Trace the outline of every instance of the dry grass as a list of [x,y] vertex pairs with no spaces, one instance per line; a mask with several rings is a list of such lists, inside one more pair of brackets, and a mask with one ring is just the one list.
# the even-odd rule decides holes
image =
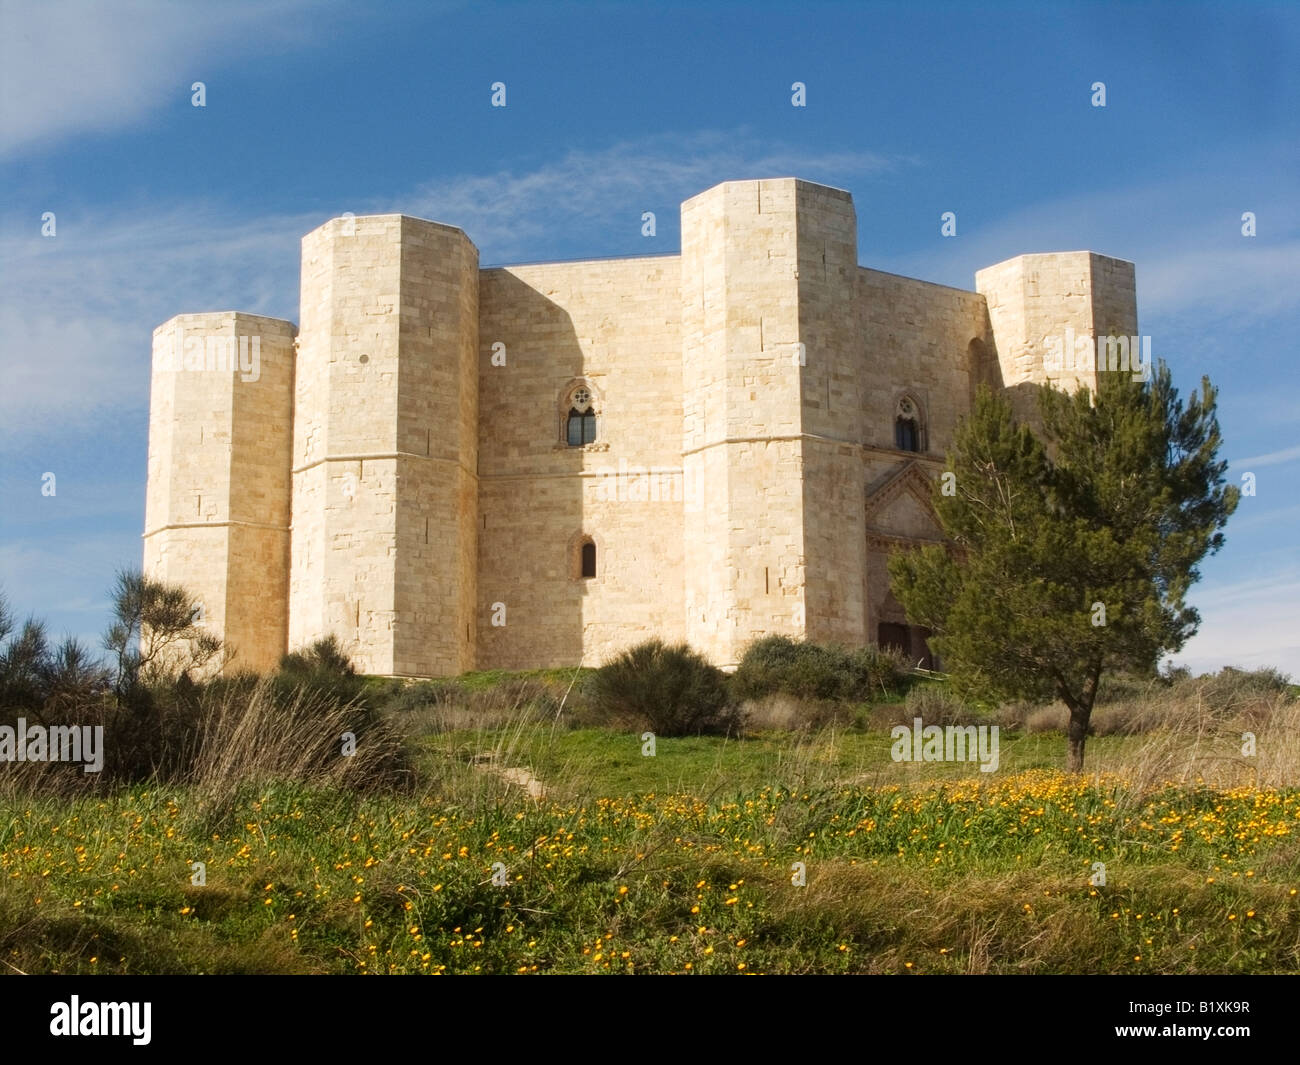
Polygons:
[[[1247,785],[1286,787],[1300,780],[1300,701],[1271,676],[1226,670],[1217,675],[1182,681],[1171,686],[1153,682],[1143,690],[1129,693],[1093,708],[1090,736],[1141,736],[1143,741],[1107,763],[1107,771],[1119,773],[1141,787],[1169,782],[1202,783],[1220,787]],[[1065,731],[1069,714],[1062,703],[1022,711],[1026,733]],[[1249,737],[1254,736],[1254,754],[1247,753]]]
[[837,701],[805,698],[782,692],[778,692],[761,698],[744,701],[741,705],[744,732],[785,731],[815,731],[832,726],[847,726],[853,722],[853,710],[852,705]]
[[[245,698],[232,693],[207,707],[187,782],[207,792],[227,791],[239,785],[278,781],[308,782],[325,787],[342,787],[364,790],[388,779],[395,772],[394,753],[400,742],[397,733],[385,722],[374,722],[358,736],[359,716],[355,704],[339,703],[326,694],[298,689],[287,702],[274,699],[270,682],[262,682]],[[355,743],[354,754],[343,753],[348,737]]]

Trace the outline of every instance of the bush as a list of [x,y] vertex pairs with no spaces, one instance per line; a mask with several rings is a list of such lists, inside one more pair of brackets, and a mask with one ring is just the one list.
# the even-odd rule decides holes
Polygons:
[[280,701],[289,701],[300,691],[332,697],[342,703],[354,702],[361,705],[370,705],[367,699],[368,687],[366,679],[357,675],[353,665],[334,635],[330,634],[299,651],[285,654],[273,681]]
[[367,694],[388,714],[406,714],[423,711],[439,711],[464,701],[466,693],[454,680],[441,680],[417,681],[404,684],[398,682],[391,687],[387,686],[380,688],[372,683]]
[[596,671],[589,682],[592,708],[612,721],[638,722],[662,737],[708,734],[729,734],[738,730],[741,716],[731,704],[725,674],[683,643],[671,647],[656,639],[628,649]]
[[737,670],[731,679],[732,689],[738,699],[758,700],[779,692],[802,699],[860,701],[884,694],[899,686],[904,664],[900,653],[872,646],[850,651],[842,647],[802,642],[780,634],[757,639],[747,647]]
[[1273,667],[1263,667],[1247,671],[1226,665],[1218,674],[1183,682],[1199,687],[1206,695],[1207,699],[1216,705],[1228,706],[1243,699],[1272,694],[1289,693],[1291,685],[1289,677]]
[[1168,687],[1169,681],[1158,676],[1146,677],[1128,672],[1108,672],[1102,674],[1098,687],[1095,702],[1097,707],[1110,703],[1118,703],[1149,698]]

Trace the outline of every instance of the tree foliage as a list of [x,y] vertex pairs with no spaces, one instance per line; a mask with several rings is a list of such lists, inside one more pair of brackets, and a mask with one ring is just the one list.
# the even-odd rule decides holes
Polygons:
[[109,689],[109,673],[75,637],[68,637],[56,645],[51,645],[43,622],[31,617],[19,627],[9,607],[6,596],[0,591],[0,720],[19,714],[30,714],[45,725],[62,722],[73,709],[100,699]]
[[931,629],[933,644],[961,689],[986,698],[1060,699],[1070,709],[1068,768],[1081,770],[1088,725],[1101,676],[1114,669],[1153,674],[1161,657],[1182,647],[1200,622],[1185,598],[1203,558],[1223,546],[1222,528],[1238,503],[1238,489],[1224,484],[1215,391],[1206,378],[1184,405],[1163,363],[1146,383],[1125,374],[1106,374],[1097,395],[1040,388],[1040,433],[1016,422],[1008,399],[982,386],[972,415],[960,425],[946,463],[955,478],[955,494],[936,488],[936,510],[951,545],[895,555],[889,562],[893,588],[912,622]]
[[116,667],[116,689],[120,698],[128,698],[142,687],[183,678],[192,680],[222,653],[222,640],[202,625],[200,606],[184,588],[147,577],[137,570],[123,570],[118,573],[112,593],[113,620],[105,636],[105,647],[113,656]]

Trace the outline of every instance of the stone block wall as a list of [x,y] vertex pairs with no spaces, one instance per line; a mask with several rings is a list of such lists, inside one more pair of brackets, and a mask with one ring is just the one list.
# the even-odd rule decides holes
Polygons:
[[687,515],[685,530],[685,600],[687,641],[721,665],[735,664],[749,639],[769,633],[803,636],[806,628],[802,421],[801,402],[803,368],[799,361],[800,309],[799,182],[793,179],[725,183],[685,202],[682,207],[682,326],[683,464],[688,483],[699,486],[702,508]]
[[[679,259],[668,257],[555,264],[486,270],[481,275],[479,339],[479,663],[482,668],[595,665],[627,645],[655,635],[670,641],[682,638],[682,560],[685,493],[681,465],[682,404]],[[569,448],[565,433],[570,400],[578,387],[590,392],[599,430],[594,444]],[[596,547],[596,576],[582,577],[581,544],[589,539]]]
[[[1112,328],[1122,335],[1137,334],[1137,323],[1134,269],[1131,263],[1085,251],[1022,255],[976,273],[976,289],[987,301],[1003,386],[1008,389],[1017,415],[1033,422],[1038,413],[1030,391],[1017,387],[1025,383],[1048,384],[1067,390],[1085,387],[1095,394],[1099,381],[1095,355],[1097,336],[1105,337]],[[1053,337],[1064,346],[1071,340],[1091,345],[1091,363],[1081,350],[1066,354],[1056,369],[1048,357]]]
[[459,672],[473,665],[477,415],[477,251],[459,229],[396,215],[336,219],[303,238],[302,315],[294,441],[292,566],[289,641],[296,648],[333,632],[362,672],[418,676]]
[[182,585],[201,603],[204,624],[225,640],[228,659],[235,668],[272,669],[286,650],[289,567],[289,478],[292,423],[294,326],[286,321],[233,312],[178,315],[154,331],[143,571],[154,578]]

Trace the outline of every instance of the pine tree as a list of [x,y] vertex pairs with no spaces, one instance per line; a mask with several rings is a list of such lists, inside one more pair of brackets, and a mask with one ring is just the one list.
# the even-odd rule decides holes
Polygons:
[[982,386],[972,414],[957,431],[946,469],[955,475],[955,493],[936,488],[936,509],[950,544],[894,555],[889,566],[894,591],[912,623],[926,626],[958,689],[991,698],[1060,699],[1069,710],[1067,769],[1081,771],[1088,728],[1100,679],[1108,670],[1154,671],[1162,657],[1181,648],[1197,629],[1200,615],[1184,601],[1202,559],[1223,546],[1222,528],[1238,503],[1238,489],[1224,484],[1215,391],[1206,378],[1184,407],[1163,363],[1146,383],[1125,374],[1107,374],[1097,395],[1039,388],[1040,432],[1015,422],[1008,399]]

